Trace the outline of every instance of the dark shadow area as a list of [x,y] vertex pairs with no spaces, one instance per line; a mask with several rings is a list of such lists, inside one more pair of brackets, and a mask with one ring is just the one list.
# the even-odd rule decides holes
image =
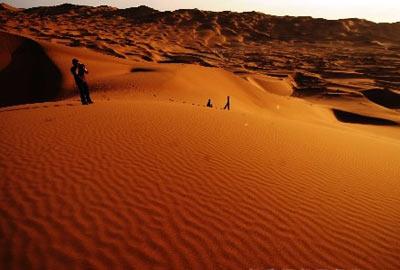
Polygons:
[[352,72],[344,72],[337,70],[323,70],[319,72],[324,78],[335,79],[354,79],[363,78],[363,74],[362,73]]
[[135,67],[137,68],[132,68],[131,71],[133,73],[140,73],[151,72],[155,72],[156,70],[156,69],[141,67]]
[[390,109],[399,109],[400,107],[400,94],[398,94],[387,89],[370,89],[372,90],[368,90],[362,91],[362,92],[366,98],[367,98],[371,101],[377,104]]
[[203,58],[192,55],[165,55],[165,56],[167,59],[166,60],[158,61],[158,63],[181,64],[197,64],[201,66],[208,67],[215,67],[215,66],[202,59]]
[[60,71],[48,56],[40,45],[32,40],[0,32],[0,39],[1,43],[10,45],[8,46],[0,46],[1,53],[8,53],[11,57],[11,61],[4,69],[0,70],[0,84],[2,89],[0,92],[0,107],[30,103],[34,103],[54,100],[61,95],[61,84],[62,76]]
[[296,84],[292,96],[297,97],[307,97],[321,94],[326,92],[327,90],[326,86],[326,82],[316,74],[299,72],[295,72],[292,76]]
[[238,70],[239,71],[234,71],[232,72],[237,75],[241,75],[252,74],[250,72],[246,71]]
[[295,87],[292,94],[293,97],[298,97],[300,98],[305,97],[309,97],[323,94],[324,93],[327,91],[327,88],[323,87],[311,87],[297,88]]
[[400,125],[396,122],[391,120],[380,118],[367,116],[354,113],[350,112],[343,111],[338,109],[332,109],[333,112],[336,118],[340,121],[345,123],[362,124],[369,125],[390,126],[398,126]]

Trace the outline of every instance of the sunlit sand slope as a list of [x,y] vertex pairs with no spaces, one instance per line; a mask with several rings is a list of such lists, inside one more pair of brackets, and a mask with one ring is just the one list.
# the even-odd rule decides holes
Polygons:
[[240,110],[229,112],[174,102],[173,101],[100,101],[91,106],[79,106],[73,101],[14,107],[0,110],[0,269],[7,269],[222,269],[315,268],[376,269],[400,269],[400,195],[399,182],[400,168],[400,141],[347,129],[341,130],[265,114],[246,113]]

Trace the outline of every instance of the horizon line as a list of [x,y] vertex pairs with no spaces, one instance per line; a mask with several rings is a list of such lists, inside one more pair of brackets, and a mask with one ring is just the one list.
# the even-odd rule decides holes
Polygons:
[[15,6],[4,1],[5,2],[0,2],[0,4],[5,4],[15,8],[22,9],[22,10],[27,9],[45,7],[54,7],[68,4],[69,5],[78,6],[93,7],[97,7],[106,6],[123,10],[123,9],[136,8],[142,6],[150,8],[155,10],[159,12],[168,12],[168,11],[172,12],[182,10],[198,10],[208,12],[215,12],[217,13],[222,12],[245,13],[249,13],[254,12],[277,17],[295,17],[299,18],[304,17],[308,17],[314,19],[322,19],[330,21],[347,20],[355,19],[369,21],[378,24],[395,24],[400,23],[400,21],[378,21],[366,18],[356,17],[329,18],[321,17],[315,17],[311,15],[292,15],[288,14],[282,15],[270,13],[266,13],[265,11],[255,10],[245,10],[241,11],[235,10],[212,10],[197,8],[196,7],[192,8],[165,9],[158,9],[145,4],[135,6],[123,7],[114,6],[110,5],[96,5],[78,4],[67,2],[59,4],[53,5],[42,5],[25,7],[21,7]]

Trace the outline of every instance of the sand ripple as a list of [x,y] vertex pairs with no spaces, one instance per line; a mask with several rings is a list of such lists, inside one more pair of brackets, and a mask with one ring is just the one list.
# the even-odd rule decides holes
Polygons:
[[183,104],[144,102],[101,102],[92,107],[50,107],[46,109],[0,113],[0,201],[0,269],[90,269],[242,269],[295,268],[400,269],[400,248],[399,145],[393,141],[336,131],[333,140],[331,129],[303,124],[300,132],[298,126],[289,121],[263,117],[239,113],[215,111]]

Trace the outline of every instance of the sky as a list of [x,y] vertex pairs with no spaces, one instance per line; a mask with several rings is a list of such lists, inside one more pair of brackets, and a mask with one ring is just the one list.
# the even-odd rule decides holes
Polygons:
[[171,10],[191,8],[197,8],[203,10],[221,11],[225,10],[236,11],[259,11],[267,14],[278,15],[307,16],[330,19],[351,18],[362,18],[377,22],[400,22],[400,0],[102,0],[83,0],[79,1],[73,0],[2,0],[13,6],[26,8],[34,6],[53,5],[61,4],[67,2],[76,4],[97,6],[98,5],[108,5],[121,8],[132,7],[140,5],[146,5],[159,10]]

